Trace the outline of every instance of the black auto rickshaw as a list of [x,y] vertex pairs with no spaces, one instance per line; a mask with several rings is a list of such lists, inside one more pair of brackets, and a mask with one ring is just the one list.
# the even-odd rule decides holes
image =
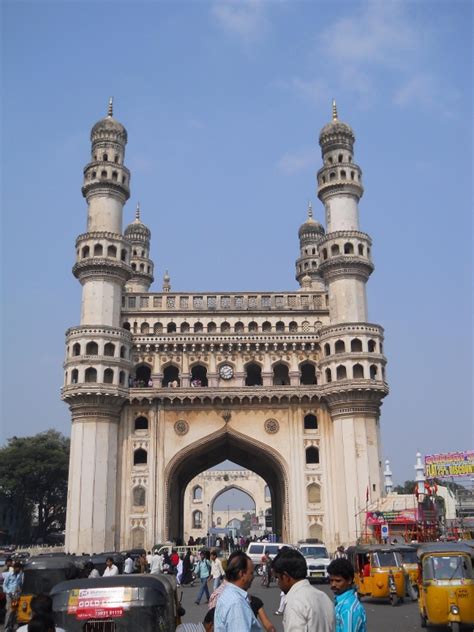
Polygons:
[[56,624],[70,632],[128,632],[132,630],[143,632],[174,632],[179,619],[176,594],[176,588],[167,576],[159,574],[140,574],[75,580],[63,582],[54,586],[50,594],[53,600],[53,608]]
[[31,612],[30,603],[33,596],[40,593],[49,593],[52,587],[59,582],[73,579],[79,576],[79,569],[77,563],[77,559],[73,556],[63,555],[59,556],[53,555],[41,555],[39,556],[31,557],[23,567],[24,579],[17,610],[17,622],[22,625],[28,623],[31,618]]

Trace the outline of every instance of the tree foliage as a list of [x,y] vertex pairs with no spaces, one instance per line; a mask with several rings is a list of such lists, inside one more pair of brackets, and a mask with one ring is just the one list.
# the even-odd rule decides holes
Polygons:
[[50,535],[64,530],[65,526],[69,453],[69,439],[53,429],[29,437],[13,437],[9,439],[6,446],[0,448],[0,489],[10,514],[9,538],[12,542],[23,543],[30,541],[45,542]]

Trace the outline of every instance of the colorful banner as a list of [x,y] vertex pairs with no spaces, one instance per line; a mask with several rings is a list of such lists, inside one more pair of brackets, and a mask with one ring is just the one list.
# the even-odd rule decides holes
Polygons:
[[367,524],[370,525],[393,524],[400,524],[415,523],[417,520],[417,509],[405,509],[403,510],[377,511],[371,512],[367,512]]
[[85,589],[75,589],[71,590],[68,601],[68,614],[73,614],[78,620],[122,617],[124,610],[130,606],[131,594],[131,587],[109,587]]
[[425,456],[425,476],[427,479],[440,478],[465,477],[474,475],[474,451],[469,451],[465,452],[459,452],[430,455]]

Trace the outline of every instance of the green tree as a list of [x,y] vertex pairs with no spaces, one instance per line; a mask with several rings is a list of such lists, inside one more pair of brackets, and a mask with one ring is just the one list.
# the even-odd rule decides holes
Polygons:
[[30,541],[47,541],[49,535],[64,531],[66,509],[69,454],[69,439],[53,429],[29,437],[13,437],[8,440],[6,446],[0,448],[0,490],[12,518],[9,536],[12,542],[23,543]]
[[242,535],[247,536],[250,534],[250,531],[253,525],[253,518],[255,517],[255,513],[247,512],[243,514],[243,519],[241,523],[241,528],[240,530]]
[[399,494],[414,494],[415,489],[416,485],[416,481],[412,480],[406,480],[403,485],[398,485],[394,487],[394,492],[398,493]]

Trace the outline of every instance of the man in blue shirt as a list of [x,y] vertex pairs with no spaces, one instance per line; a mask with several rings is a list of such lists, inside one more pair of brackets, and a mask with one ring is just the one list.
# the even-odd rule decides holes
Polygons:
[[263,629],[253,613],[248,600],[247,592],[253,580],[254,567],[250,558],[243,552],[238,552],[229,559],[226,571],[227,584],[217,602],[214,621],[214,632],[262,632]]
[[6,596],[5,632],[10,632],[16,629],[16,608],[14,608],[12,603],[19,598],[21,592],[23,581],[23,575],[21,563],[15,562],[13,566],[13,571],[8,572],[4,577],[3,590]]
[[340,558],[332,561],[327,568],[331,588],[335,595],[336,632],[367,632],[367,624],[365,611],[358,599],[353,585],[354,575],[354,568],[348,559]]

